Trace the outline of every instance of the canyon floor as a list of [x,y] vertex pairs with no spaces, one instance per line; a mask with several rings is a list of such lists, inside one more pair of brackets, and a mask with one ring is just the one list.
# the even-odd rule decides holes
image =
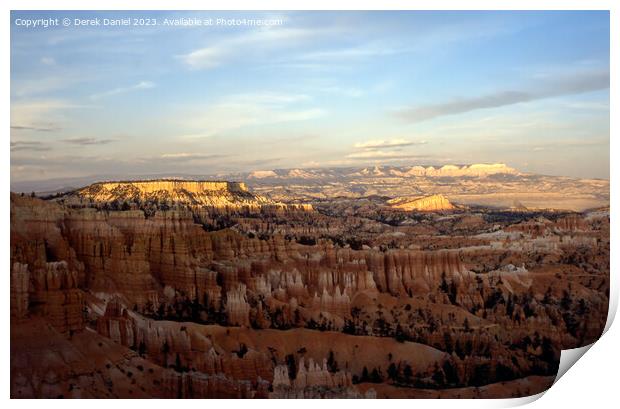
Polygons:
[[549,388],[556,375],[561,350],[590,344],[598,339],[606,323],[609,292],[609,182],[519,174],[506,166],[474,167],[419,168],[370,168],[342,171],[272,171],[240,175],[232,182],[161,179],[145,181],[103,182],[41,198],[11,192],[11,397],[66,398],[502,398],[528,396]]

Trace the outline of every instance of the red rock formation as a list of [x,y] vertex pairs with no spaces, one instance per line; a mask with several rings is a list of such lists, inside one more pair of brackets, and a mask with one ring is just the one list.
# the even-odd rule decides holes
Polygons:
[[237,326],[249,326],[249,317],[250,307],[246,299],[246,288],[245,284],[239,284],[237,288],[231,290],[226,293],[226,304],[225,308],[227,315],[229,324]]
[[[67,208],[60,204],[11,195],[11,291],[12,349],[12,396],[305,397],[362,397],[368,388],[357,383],[364,373],[375,370],[383,388],[396,381],[405,387],[426,382],[434,390],[478,383],[481,372],[496,380],[498,371],[517,377],[553,369],[554,352],[560,345],[573,347],[597,339],[606,316],[609,263],[608,217],[575,216],[539,218],[510,214],[522,222],[505,222],[501,213],[496,224],[485,222],[487,216],[475,215],[475,223],[462,223],[458,234],[445,234],[464,220],[458,212],[447,217],[433,214],[416,215],[421,228],[391,224],[395,220],[370,221],[372,209],[363,223],[350,227],[360,216],[345,218],[320,214],[261,212],[241,215],[228,209],[219,212],[180,207],[118,211],[102,208]],[[337,357],[340,371],[322,361],[333,353]],[[206,218],[230,223],[228,229],[205,223]],[[30,339],[39,331],[51,340]],[[78,372],[89,381],[75,381]],[[391,363],[391,379],[384,377]],[[93,356],[94,362],[84,361],[83,356]]]
[[452,210],[456,208],[441,194],[434,195],[418,198],[399,198],[388,201],[388,203],[392,208],[407,211],[431,212]]
[[37,268],[32,273],[32,290],[29,299],[34,314],[45,316],[51,324],[61,332],[66,332],[70,330],[81,330],[84,326],[84,318],[83,313],[84,305],[83,294],[81,290],[77,288],[78,280],[78,275],[76,271],[71,271],[65,261],[46,263],[45,268]]
[[306,367],[305,359],[302,357],[299,362],[299,367],[294,380],[290,379],[287,365],[279,365],[274,368],[273,391],[269,396],[273,398],[307,398],[328,397],[335,396],[353,398],[368,397],[372,397],[372,393],[363,397],[353,386],[350,372],[338,371],[334,373],[330,373],[327,368],[327,360],[324,359],[321,367],[310,358]]
[[11,318],[12,322],[19,322],[28,315],[29,303],[29,292],[30,276],[27,264],[21,264],[16,262],[13,265],[11,272],[11,285],[10,289],[11,299]]
[[118,343],[128,347],[137,347],[134,320],[129,315],[127,310],[126,310],[118,299],[112,299],[107,305],[104,315],[97,320],[97,332],[102,335],[107,337]]
[[589,229],[588,223],[583,218],[576,214],[574,214],[559,219],[553,224],[557,229],[565,231],[583,231]]
[[336,286],[333,294],[329,294],[324,287],[323,291],[320,296],[316,293],[312,301],[312,308],[317,311],[325,312],[343,317],[348,315],[350,310],[350,299],[348,295],[341,293],[339,286]]

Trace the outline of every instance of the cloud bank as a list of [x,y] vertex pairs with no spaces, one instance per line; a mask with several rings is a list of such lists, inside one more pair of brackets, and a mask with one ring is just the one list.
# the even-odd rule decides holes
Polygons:
[[133,91],[150,89],[155,87],[155,83],[148,81],[142,81],[134,85],[127,87],[121,87],[100,93],[94,94],[89,97],[93,100],[96,100],[116,95],[127,93]]
[[68,139],[63,139],[60,141],[67,143],[76,145],[80,145],[84,146],[89,145],[102,145],[110,143],[117,141],[113,139],[107,139],[85,138],[66,138]]
[[582,73],[569,77],[561,78],[529,90],[508,90],[474,97],[457,99],[452,101],[403,109],[395,112],[396,116],[408,122],[419,122],[445,116],[465,113],[481,109],[496,108],[526,102],[555,97],[585,93],[609,88],[610,76],[609,71],[599,72]]
[[372,140],[355,144],[354,147],[360,149],[367,149],[388,148],[392,148],[409,146],[426,144],[426,141],[422,141],[416,142],[403,139],[394,139],[390,140]]

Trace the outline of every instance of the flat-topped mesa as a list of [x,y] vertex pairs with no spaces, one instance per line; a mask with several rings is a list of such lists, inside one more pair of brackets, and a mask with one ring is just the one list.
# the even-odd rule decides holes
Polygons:
[[440,194],[433,195],[419,198],[396,198],[388,201],[388,205],[395,209],[410,211],[421,211],[425,212],[453,210],[456,207],[446,198]]
[[502,163],[495,163],[493,164],[475,164],[459,166],[457,165],[446,165],[439,167],[427,166],[429,167],[417,166],[413,166],[408,170],[399,172],[399,176],[415,176],[438,177],[459,177],[463,176],[478,177],[484,177],[497,174],[519,174],[517,170]]
[[233,208],[248,207],[252,208],[269,207],[286,207],[286,205],[250,192],[245,184],[241,182],[176,180],[161,179],[159,180],[104,182],[99,182],[77,190],[61,197],[60,200],[69,205],[85,205],[92,203],[100,204],[125,202],[141,204],[150,203],[221,208],[228,207]]

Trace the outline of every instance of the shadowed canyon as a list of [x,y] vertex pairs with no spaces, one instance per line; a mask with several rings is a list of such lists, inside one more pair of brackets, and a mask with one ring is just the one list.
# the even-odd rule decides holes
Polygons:
[[85,187],[47,195],[11,193],[11,396],[46,398],[144,398],[500,398],[528,396],[549,388],[555,379],[561,350],[591,344],[601,335],[607,318],[609,291],[609,182],[525,174],[501,164],[439,167],[377,167],[354,169],[289,169],[226,175],[226,181],[174,179],[98,182]]

